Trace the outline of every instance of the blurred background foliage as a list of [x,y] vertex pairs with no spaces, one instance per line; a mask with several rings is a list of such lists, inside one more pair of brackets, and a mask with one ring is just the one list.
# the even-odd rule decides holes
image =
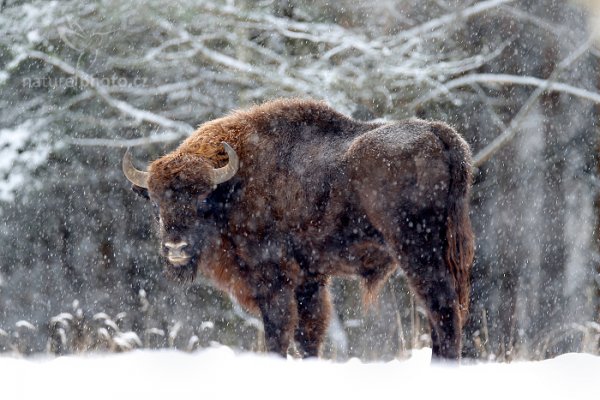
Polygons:
[[[173,148],[199,124],[234,109],[281,96],[315,97],[358,119],[396,119],[414,117],[444,120],[457,128],[471,144],[478,167],[472,199],[472,218],[477,237],[470,318],[465,331],[464,356],[488,359],[539,359],[570,351],[600,352],[600,275],[598,247],[598,155],[599,54],[595,39],[595,1],[517,0],[296,1],[292,0],[163,1],[155,0],[35,1],[3,0],[0,8],[0,351],[27,354],[45,352],[122,351],[137,347],[195,349],[217,342],[248,350],[263,349],[262,324],[200,278],[193,285],[179,286],[163,279],[149,207],[133,194],[119,169],[124,147],[132,146],[138,159],[151,160]],[[373,311],[363,310],[356,281],[336,280],[333,284],[335,309],[324,356],[341,360],[354,356],[369,360],[403,357],[409,349],[429,345],[424,315],[399,272],[385,286]]]

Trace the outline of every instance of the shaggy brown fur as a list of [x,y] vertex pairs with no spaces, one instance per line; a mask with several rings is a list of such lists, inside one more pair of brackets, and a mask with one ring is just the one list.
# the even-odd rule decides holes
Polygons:
[[[305,356],[316,356],[323,341],[331,309],[327,284],[332,275],[358,276],[362,278],[366,298],[372,298],[397,266],[403,268],[414,291],[426,306],[431,326],[434,357],[459,359],[461,330],[468,311],[469,272],[473,256],[473,241],[468,212],[468,198],[471,181],[471,161],[469,146],[456,132],[443,123],[414,120],[377,124],[355,121],[333,110],[324,103],[311,100],[288,99],[275,101],[236,112],[201,126],[173,152],[153,162],[149,169],[148,191],[150,199],[158,206],[163,253],[170,252],[164,244],[185,242],[189,261],[183,265],[166,264],[169,275],[181,280],[190,280],[199,271],[233,296],[245,307],[262,315],[268,350],[284,354],[294,338]],[[240,169],[232,179],[213,188],[209,171],[228,162],[222,141],[231,145],[240,159]]]

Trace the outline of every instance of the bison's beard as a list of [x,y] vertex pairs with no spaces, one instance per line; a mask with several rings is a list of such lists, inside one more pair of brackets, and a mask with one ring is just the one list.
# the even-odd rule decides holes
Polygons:
[[191,257],[189,261],[185,264],[179,265],[174,265],[168,262],[168,260],[164,257],[165,267],[164,271],[167,278],[177,283],[190,283],[195,279],[197,270],[197,257]]

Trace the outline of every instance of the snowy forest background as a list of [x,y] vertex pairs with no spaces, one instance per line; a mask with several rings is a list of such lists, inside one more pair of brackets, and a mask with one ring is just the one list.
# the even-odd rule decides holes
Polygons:
[[[381,0],[162,1],[158,0],[32,1],[2,0],[0,14],[0,352],[63,354],[99,350],[121,351],[136,347],[193,349],[217,342],[246,350],[262,350],[261,324],[200,278],[192,285],[178,286],[163,278],[148,205],[132,193],[119,165],[126,146],[133,146],[137,159],[149,161],[171,149],[199,124],[234,109],[280,96],[313,96],[358,119],[397,119],[415,116],[443,120],[458,128],[472,146],[478,168],[472,199],[472,218],[477,237],[470,318],[465,331],[464,356],[488,359],[539,359],[570,351],[600,353],[600,199],[599,195],[600,49],[593,27],[597,25],[594,1],[524,0]],[[428,334],[423,314],[398,272],[385,287],[374,310],[363,312],[357,282],[337,279],[333,285],[335,312],[324,355],[338,360],[356,356],[366,360],[401,358],[409,348],[428,346]]]

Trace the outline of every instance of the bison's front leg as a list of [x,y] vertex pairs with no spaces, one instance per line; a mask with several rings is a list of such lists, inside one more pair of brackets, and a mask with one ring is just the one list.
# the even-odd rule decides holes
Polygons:
[[286,357],[289,345],[298,319],[294,293],[294,287],[291,280],[282,273],[279,266],[273,263],[262,265],[257,269],[259,276],[255,284],[256,292],[256,301],[262,314],[264,329],[266,347],[267,351],[279,354]]
[[328,286],[328,281],[326,277],[307,280],[296,288],[296,296],[299,319],[298,327],[295,334],[295,339],[300,348],[301,355],[304,357],[318,357],[323,340],[325,336],[331,312],[331,303]]

